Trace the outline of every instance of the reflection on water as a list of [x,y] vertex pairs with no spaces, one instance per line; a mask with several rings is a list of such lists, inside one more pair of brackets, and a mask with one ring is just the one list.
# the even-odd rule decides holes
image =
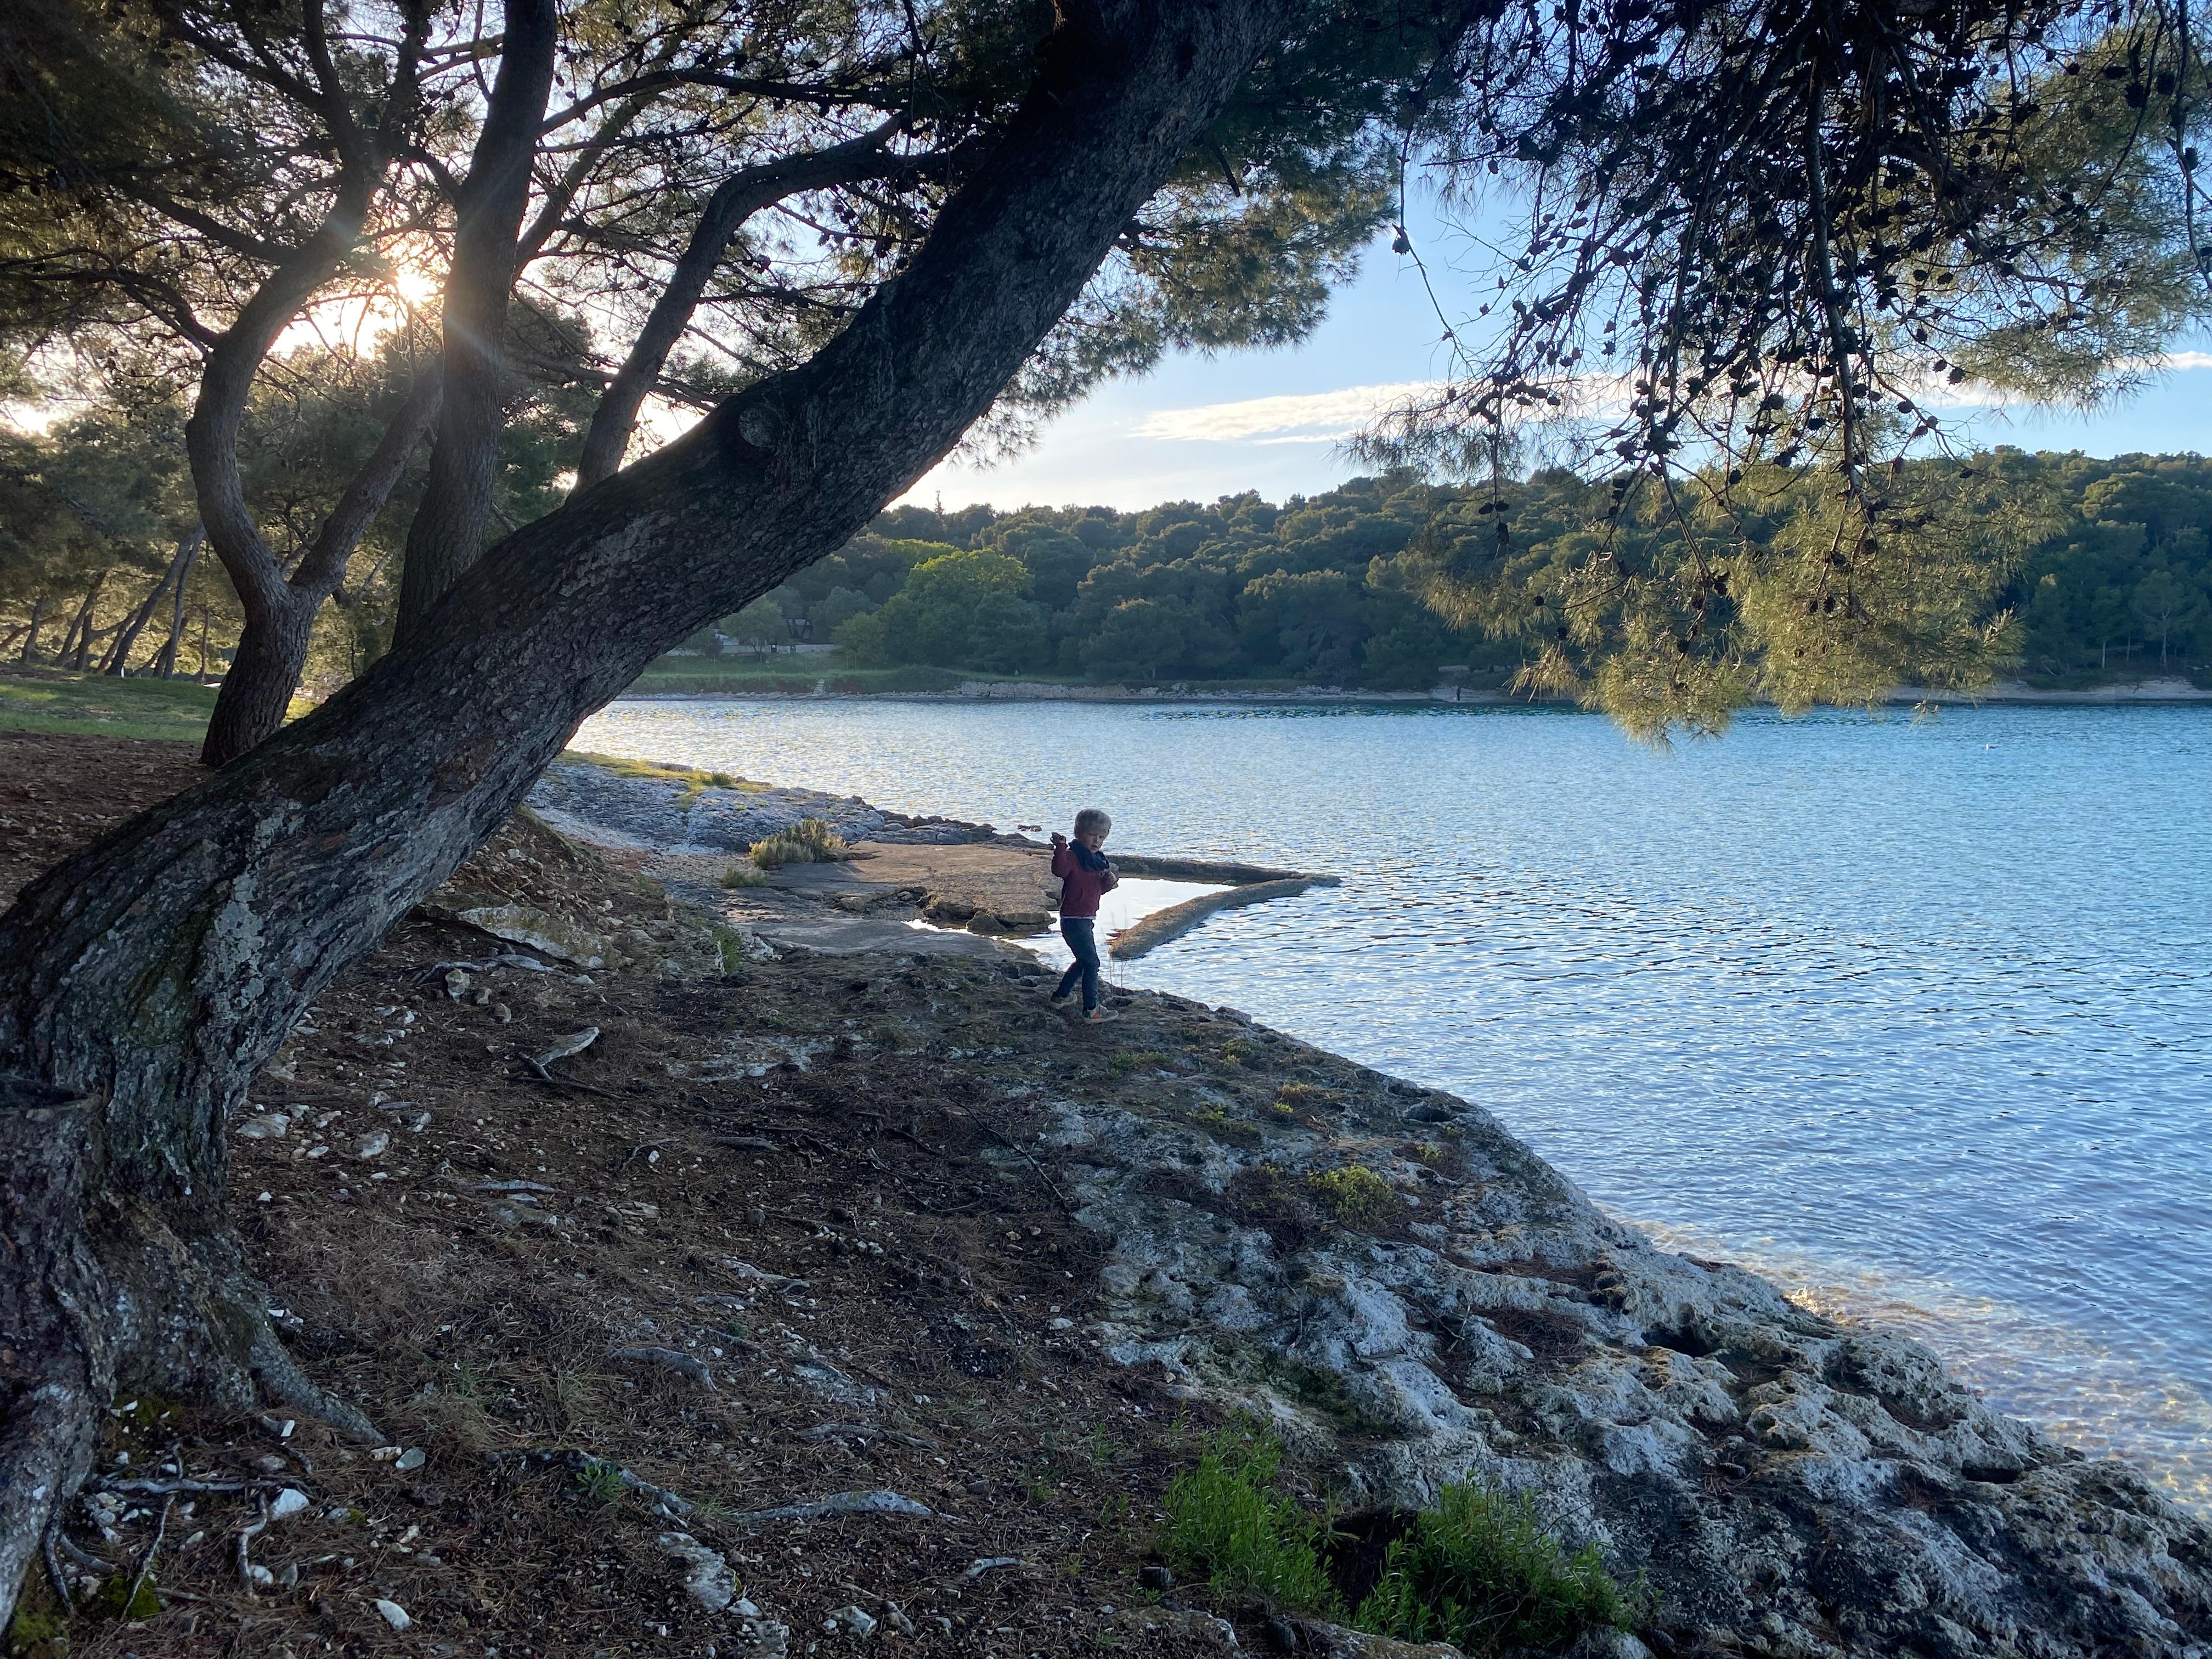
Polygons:
[[1747,719],[1723,742],[1649,751],[1593,717],[1541,709],[1297,709],[822,702],[624,702],[587,723],[577,746],[684,762],[861,795],[895,809],[1056,826],[1093,803],[1115,814],[1114,849],[1176,852],[1340,873],[1343,885],[1228,913],[1113,976],[1238,1006],[1310,1040],[1486,1104],[1612,1210],[1703,1255],[1726,1255],[1771,1271],[1810,1304],[1912,1328],[2006,1408],[2039,1419],[2083,1446],[2129,1455],[2193,1502],[2212,1504],[2212,713],[2193,708],[1953,709],[1930,723],[1848,714]]

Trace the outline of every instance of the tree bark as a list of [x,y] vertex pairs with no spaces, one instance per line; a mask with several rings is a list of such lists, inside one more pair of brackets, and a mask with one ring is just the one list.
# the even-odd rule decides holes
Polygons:
[[201,761],[216,769],[246,753],[283,726],[302,673],[313,633],[314,618],[325,595],[297,592],[287,586],[277,605],[251,616],[222,683],[204,739]]
[[227,1115],[313,1000],[501,823],[584,716],[617,693],[665,647],[835,549],[947,452],[1018,370],[1260,51],[1301,9],[1297,0],[1069,0],[1006,142],[949,202],[915,261],[810,362],[727,401],[683,439],[512,536],[469,572],[421,628],[359,681],[213,779],[137,818],[29,886],[0,922],[0,1073],[15,1079],[0,1143],[9,1147],[8,1228],[27,1269],[64,1264],[79,1278],[51,1292],[15,1285],[0,1437],[0,1487],[18,1507],[0,1534],[0,1619],[55,1510],[82,1479],[106,1379],[163,1378],[171,1391],[237,1398],[253,1384],[307,1399],[241,1271],[224,1207]]
[[518,240],[529,194],[531,169],[551,89],[557,29],[554,0],[507,0],[501,63],[462,196],[444,296],[442,356],[443,404],[423,497],[410,527],[396,626],[399,640],[416,631],[438,600],[480,556],[492,511],[502,410],[507,313],[520,257]]
[[723,182],[712,195],[628,356],[612,378],[593,413],[577,469],[579,488],[597,483],[619,470],[643,400],[652,390],[738,230],[752,214],[792,194],[882,173],[892,161],[882,148],[896,124],[889,124],[877,131],[815,154],[744,169]]
[[156,671],[164,679],[176,677],[177,659],[185,616],[187,583],[204,538],[204,527],[195,526],[198,534],[189,538],[184,564],[173,586],[168,634],[155,663]]

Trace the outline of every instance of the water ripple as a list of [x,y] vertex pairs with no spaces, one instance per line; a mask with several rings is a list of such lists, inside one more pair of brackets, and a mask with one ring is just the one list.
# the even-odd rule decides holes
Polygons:
[[824,702],[621,703],[586,725],[580,746],[695,763],[967,818],[1059,824],[1091,803],[1114,811],[1116,845],[1338,872],[1344,885],[1226,914],[1115,976],[1240,1006],[1312,1041],[1485,1103],[1613,1212],[1674,1239],[1771,1271],[1811,1305],[1912,1329],[2002,1406],[2142,1464],[2186,1501],[2212,1507],[2212,715],[2194,708],[1954,709],[1929,723],[1853,714],[1746,718],[1724,741],[1660,753],[1631,744],[1600,720],[1562,711],[869,703]]

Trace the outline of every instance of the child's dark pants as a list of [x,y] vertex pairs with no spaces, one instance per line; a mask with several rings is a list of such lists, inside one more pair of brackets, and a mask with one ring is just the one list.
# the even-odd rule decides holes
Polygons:
[[1063,976],[1054,996],[1057,999],[1067,996],[1079,977],[1082,985],[1083,1006],[1087,1013],[1099,1005],[1101,965],[1096,942],[1096,919],[1092,917],[1062,917],[1060,932],[1075,958]]

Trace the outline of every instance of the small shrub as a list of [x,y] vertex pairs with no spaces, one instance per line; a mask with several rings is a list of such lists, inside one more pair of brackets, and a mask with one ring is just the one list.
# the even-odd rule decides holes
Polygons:
[[1147,1051],[1124,1051],[1116,1052],[1109,1057],[1106,1066],[1109,1075],[1117,1078],[1124,1077],[1141,1068],[1159,1066],[1169,1063],[1170,1057],[1164,1053]]
[[720,886],[732,890],[760,886],[766,884],[769,878],[766,871],[748,860],[732,861],[726,867],[720,878]]
[[754,864],[764,871],[791,864],[842,860],[850,855],[847,843],[831,830],[826,820],[810,817],[752,845],[749,856]]
[[1214,1594],[1225,1596],[1258,1595],[1283,1607],[1322,1612],[1334,1604],[1334,1593],[1320,1552],[1326,1524],[1302,1514],[1295,1502],[1272,1489],[1281,1452],[1273,1436],[1263,1429],[1224,1430],[1201,1455],[1195,1468],[1176,1477],[1168,1489],[1164,1505],[1167,1520],[1158,1541],[1161,1555],[1185,1578],[1205,1581]]
[[728,977],[741,975],[749,955],[744,936],[734,929],[714,926],[711,929],[723,975]]
[[1385,1178],[1364,1166],[1355,1164],[1332,1170],[1310,1174],[1306,1178],[1332,1216],[1340,1223],[1348,1225],[1370,1224],[1397,1212],[1401,1203],[1395,1190]]
[[574,1478],[577,1489],[582,1496],[604,1506],[617,1504],[623,1496],[624,1487],[620,1468],[613,1463],[595,1460],[576,1472]]
[[1223,1108],[1217,1106],[1204,1113],[1190,1115],[1188,1121],[1217,1139],[1241,1144],[1255,1144],[1261,1139],[1258,1126],[1248,1120],[1231,1116]]
[[1358,1607],[1353,1622],[1363,1630],[1413,1642],[1446,1640],[1474,1654],[1495,1654],[1508,1649],[1558,1650],[1595,1626],[1629,1627],[1648,1612],[1648,1596],[1640,1582],[1625,1590],[1609,1576],[1594,1545],[1572,1553],[1541,1528],[1532,1502],[1470,1486],[1448,1486],[1435,1508],[1415,1516],[1411,1530],[1388,1545],[1380,1581]]

